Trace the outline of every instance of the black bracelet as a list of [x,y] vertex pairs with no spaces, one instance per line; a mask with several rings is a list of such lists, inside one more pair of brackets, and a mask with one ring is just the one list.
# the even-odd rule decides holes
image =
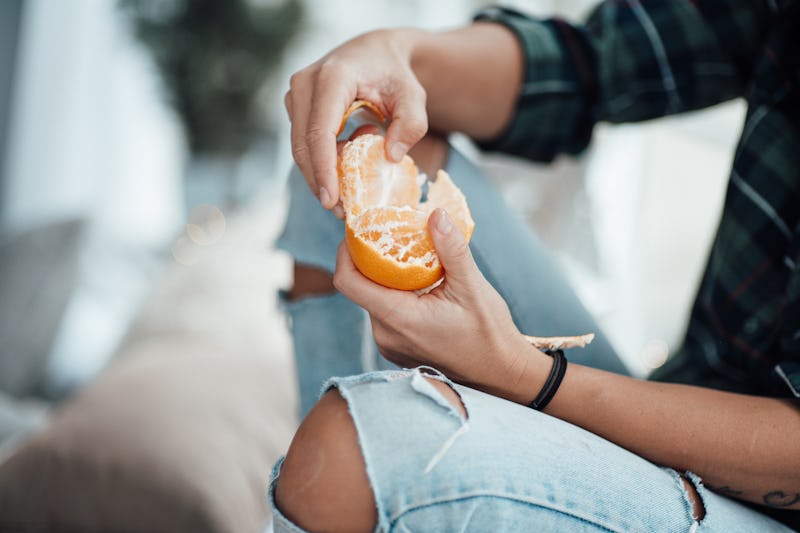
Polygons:
[[541,390],[534,400],[529,405],[530,408],[541,411],[547,406],[554,396],[562,381],[566,371],[567,361],[562,349],[553,351],[545,350],[544,353],[553,357],[553,365],[545,383]]

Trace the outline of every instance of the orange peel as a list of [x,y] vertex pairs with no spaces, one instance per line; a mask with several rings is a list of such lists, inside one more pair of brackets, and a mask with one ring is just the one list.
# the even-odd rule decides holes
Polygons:
[[361,108],[366,108],[372,112],[382,123],[386,123],[387,121],[386,115],[382,112],[378,106],[367,100],[356,100],[349,106],[344,115],[337,132],[336,136],[338,137],[343,131],[347,121],[353,113]]

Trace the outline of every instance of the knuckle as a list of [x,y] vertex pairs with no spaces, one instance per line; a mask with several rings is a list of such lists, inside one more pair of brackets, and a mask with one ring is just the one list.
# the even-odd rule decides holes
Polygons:
[[309,125],[306,131],[306,137],[308,144],[312,149],[317,148],[326,144],[335,142],[335,134],[331,132],[320,124],[312,121]]
[[340,292],[343,292],[343,284],[342,275],[340,269],[336,269],[333,276],[332,282],[335,289]]
[[410,117],[406,122],[406,128],[409,133],[414,136],[419,138],[423,137],[426,133],[428,129],[428,125],[427,120],[423,117]]
[[414,99],[422,102],[423,107],[427,100],[427,93],[423,86],[420,83],[416,82],[411,85],[409,91],[411,95]]
[[325,135],[325,130],[317,121],[311,121],[306,130],[306,137],[310,140],[317,140],[322,139]]
[[288,94],[292,92],[297,90],[301,84],[301,72],[296,72],[290,76],[289,84],[290,88]]
[[452,256],[461,262],[470,258],[470,250],[468,245],[465,240],[462,239],[452,245]]
[[308,147],[304,144],[299,142],[292,142],[292,154],[295,161],[300,164],[306,161],[308,157],[309,153]]
[[331,57],[322,61],[319,66],[318,80],[321,82],[326,82],[335,80],[340,78],[343,74],[344,67],[339,61]]
[[301,90],[306,84],[309,76],[309,67],[303,69],[296,72],[290,76],[289,82],[290,88],[290,92],[295,91]]

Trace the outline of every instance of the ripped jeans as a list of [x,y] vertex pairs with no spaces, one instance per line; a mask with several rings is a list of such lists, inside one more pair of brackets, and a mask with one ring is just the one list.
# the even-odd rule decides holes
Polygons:
[[[704,489],[700,480],[691,476],[705,507],[705,518],[699,523],[692,518],[692,507],[677,472],[653,464],[585,430],[531,409],[455,384],[467,412],[466,421],[420,374],[420,369],[398,370],[381,357],[373,341],[368,314],[339,293],[284,303],[290,317],[303,415],[313,406],[321,391],[335,386],[349,404],[378,508],[377,531],[692,531],[749,532],[790,531],[782,525],[744,505]],[[518,216],[508,210],[486,177],[460,154],[451,149],[446,169],[466,196],[477,225],[470,245],[479,268],[508,304],[518,329],[528,334],[546,336],[597,332],[597,338],[588,348],[569,351],[569,361],[621,373],[628,372],[588,312],[584,308],[543,247]],[[344,237],[342,223],[318,204],[296,168],[290,177],[291,203],[286,227],[277,244],[298,262],[333,271],[337,247]],[[275,531],[301,531],[274,507],[274,490],[283,460],[275,464],[269,488]]]
[[[627,374],[627,370],[589,312],[584,307],[542,244],[519,215],[509,210],[500,195],[481,171],[456,150],[451,149],[445,169],[465,195],[476,225],[469,246],[481,272],[506,301],[517,326],[525,334],[537,336],[573,335],[595,332],[596,336],[589,349],[570,351],[570,361]],[[367,313],[339,293],[281,302],[288,313],[293,340],[299,384],[301,415],[305,415],[318,398],[320,388],[327,378],[396,367],[381,357],[372,337],[370,321]],[[344,238],[344,224],[322,207],[310,191],[299,171],[294,167],[289,178],[290,206],[286,225],[275,246],[287,252],[298,262],[334,272],[337,248]]]
[[[454,387],[466,409],[466,419],[423,376],[423,368],[407,370],[382,371],[331,380],[326,387],[336,387],[347,402],[355,424],[368,475],[376,499],[378,518],[375,531],[576,532],[786,532],[788,528],[741,504],[707,490],[696,476],[689,474],[704,504],[705,516],[699,523],[692,517],[693,508],[677,471],[655,465],[596,435],[549,415],[451,382],[439,373],[438,377]],[[269,491],[275,533],[302,531],[275,508],[274,491],[283,460],[274,465]]]

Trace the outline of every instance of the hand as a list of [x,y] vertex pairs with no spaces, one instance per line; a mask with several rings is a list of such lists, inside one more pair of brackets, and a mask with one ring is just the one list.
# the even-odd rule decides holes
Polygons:
[[452,379],[501,396],[506,387],[520,377],[527,358],[535,351],[542,357],[548,357],[528,345],[514,324],[505,302],[478,270],[465,239],[443,210],[437,209],[429,218],[429,230],[445,272],[444,282],[430,293],[418,296],[414,293],[386,288],[370,281],[357,271],[343,242],[339,249],[334,284],[339,291],[369,312],[374,336],[382,355],[399,366],[432,365]]
[[339,189],[336,168],[336,132],[346,109],[355,99],[366,99],[381,108],[392,120],[386,135],[387,156],[394,161],[399,161],[415,143],[423,137],[428,128],[425,91],[410,68],[414,36],[421,32],[413,30],[389,30],[370,33],[356,38],[335,49],[317,62],[294,74],[291,79],[291,87],[284,100],[291,123],[291,140],[294,159],[311,189],[325,208],[332,209],[339,202]]

